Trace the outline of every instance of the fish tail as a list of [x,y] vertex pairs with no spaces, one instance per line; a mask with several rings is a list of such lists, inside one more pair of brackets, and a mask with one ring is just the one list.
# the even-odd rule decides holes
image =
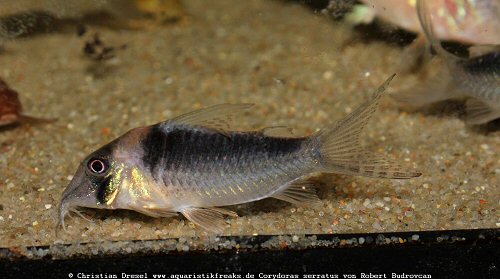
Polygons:
[[322,171],[370,177],[400,179],[407,179],[420,176],[420,172],[405,168],[379,155],[363,150],[360,145],[360,135],[373,114],[377,109],[383,93],[395,75],[392,75],[375,92],[372,99],[363,104],[347,116],[332,127],[327,128],[319,132],[316,136],[318,146],[316,150],[319,150],[319,159]]

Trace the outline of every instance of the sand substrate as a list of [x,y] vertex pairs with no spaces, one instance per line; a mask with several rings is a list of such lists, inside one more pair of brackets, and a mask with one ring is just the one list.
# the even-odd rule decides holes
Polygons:
[[[155,219],[134,212],[86,210],[85,214],[92,222],[77,217],[66,219],[67,230],[55,235],[58,201],[81,160],[92,151],[132,128],[152,124],[201,107],[222,103],[256,103],[256,107],[244,115],[239,122],[241,129],[274,125],[286,125],[294,128],[297,135],[309,134],[344,116],[367,99],[375,88],[398,69],[404,59],[402,48],[383,41],[351,42],[354,35],[351,26],[331,20],[300,5],[269,1],[215,1],[206,2],[185,1],[188,17],[180,23],[134,30],[89,26],[89,32],[97,32],[107,44],[116,46],[127,44],[126,49],[116,51],[116,58],[103,62],[95,62],[83,56],[84,39],[71,32],[44,34],[8,42],[0,56],[0,76],[19,92],[27,115],[59,119],[55,123],[43,125],[26,125],[0,130],[0,247],[45,245],[102,241],[160,239],[178,237],[210,241],[212,234],[197,228],[181,217]],[[272,199],[232,207],[241,217],[228,219],[223,235],[288,235],[492,228],[500,228],[500,132],[486,134],[469,128],[456,116],[436,116],[402,111],[390,97],[385,97],[380,108],[366,128],[363,138],[365,147],[423,171],[423,177],[404,181],[376,179],[330,174],[316,177],[322,204],[315,207],[300,207]],[[390,94],[419,81],[415,77],[399,75],[391,86]]]

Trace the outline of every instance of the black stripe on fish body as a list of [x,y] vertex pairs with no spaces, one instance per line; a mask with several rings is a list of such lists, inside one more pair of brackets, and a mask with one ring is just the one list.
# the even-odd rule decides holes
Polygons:
[[143,161],[153,176],[160,167],[164,170],[204,170],[213,169],[216,165],[220,167],[228,167],[245,163],[240,160],[263,159],[268,159],[301,151],[307,138],[287,138],[269,137],[259,133],[249,132],[232,132],[228,134],[222,134],[209,129],[180,126],[163,129],[159,126],[154,126],[141,144],[144,152]]
[[479,56],[475,57],[465,60],[459,62],[465,71],[469,73],[474,75],[485,74],[489,74],[500,73],[500,52],[492,52]]
[[91,181],[93,185],[97,189],[96,193],[96,197],[98,204],[105,204],[108,200],[109,194],[110,194],[108,189],[109,189],[112,176],[110,174],[109,176],[103,177],[93,177],[92,176]]
[[[204,155],[202,156],[211,158],[215,156],[219,156],[218,161],[226,161],[229,163],[237,164],[239,160],[247,160],[250,158],[264,158],[269,159],[280,156],[294,153],[301,150],[305,139],[279,138],[269,137],[256,133],[248,133],[236,132],[229,134],[229,136],[218,133],[199,131],[193,132],[188,130],[178,131],[183,134],[187,138],[191,138],[188,142],[192,145],[180,149],[187,150],[192,158],[199,157],[199,153]],[[171,136],[176,137],[173,134]]]
[[167,145],[167,139],[163,131],[159,125],[154,125],[150,130],[145,138],[141,142],[142,149],[144,153],[143,154],[142,160],[146,168],[148,168],[151,174],[154,176],[154,171],[157,166],[161,164],[162,161],[165,156],[164,152],[165,152]]

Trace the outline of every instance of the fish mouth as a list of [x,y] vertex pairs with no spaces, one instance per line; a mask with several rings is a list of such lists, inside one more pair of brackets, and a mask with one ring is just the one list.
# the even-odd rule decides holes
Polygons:
[[85,180],[85,173],[81,164],[79,168],[74,177],[62,194],[58,210],[58,221],[56,227],[56,235],[59,230],[62,227],[65,232],[66,230],[65,217],[68,216],[73,217],[69,214],[74,213],[89,221],[91,221],[84,216],[76,208],[83,207],[92,207],[92,200],[88,198],[91,191],[90,186],[88,186]]

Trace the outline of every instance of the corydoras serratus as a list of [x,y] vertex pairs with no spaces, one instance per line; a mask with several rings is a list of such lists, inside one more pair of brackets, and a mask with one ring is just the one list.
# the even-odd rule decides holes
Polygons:
[[[459,99],[466,98],[465,108],[466,106],[466,122],[473,125],[485,123],[500,117],[500,53],[499,46],[475,46],[468,50],[472,55],[468,58],[462,58],[448,52],[441,46],[441,42],[435,36],[432,21],[432,13],[425,0],[417,0],[417,9],[419,18],[426,35],[437,55],[445,64],[441,71],[421,86],[412,90],[408,90],[400,94],[393,96],[399,101],[413,105],[422,105],[434,102],[451,99]],[[428,65],[432,68],[434,60]]]
[[[435,11],[434,19],[435,33],[436,38],[443,40],[454,40],[462,43],[475,44],[500,44],[500,4],[500,0],[431,0],[428,5],[430,10]],[[411,32],[423,33],[417,13],[416,4],[416,0],[361,0],[365,5],[356,7],[351,17],[353,21],[366,22],[371,22],[374,16],[379,16],[384,20]]]
[[245,203],[271,197],[298,204],[305,204],[319,201],[312,184],[307,179],[312,173],[325,172],[380,178],[405,179],[421,176],[420,172],[395,164],[381,156],[363,150],[359,144],[359,135],[376,109],[383,92],[390,82],[392,76],[376,92],[372,98],[339,122],[308,137],[294,137],[272,136],[273,128],[254,131],[233,131],[227,121],[251,106],[246,104],[223,104],[195,111],[151,126],[134,129],[94,152],[82,161],[74,177],[62,195],[59,211],[59,225],[64,227],[64,216],[71,211],[78,213],[76,207],[86,207],[108,209],[130,209],[153,217],[168,217],[180,213],[195,224],[208,230],[222,233],[221,223],[225,215],[238,216],[234,212],[218,207]]

